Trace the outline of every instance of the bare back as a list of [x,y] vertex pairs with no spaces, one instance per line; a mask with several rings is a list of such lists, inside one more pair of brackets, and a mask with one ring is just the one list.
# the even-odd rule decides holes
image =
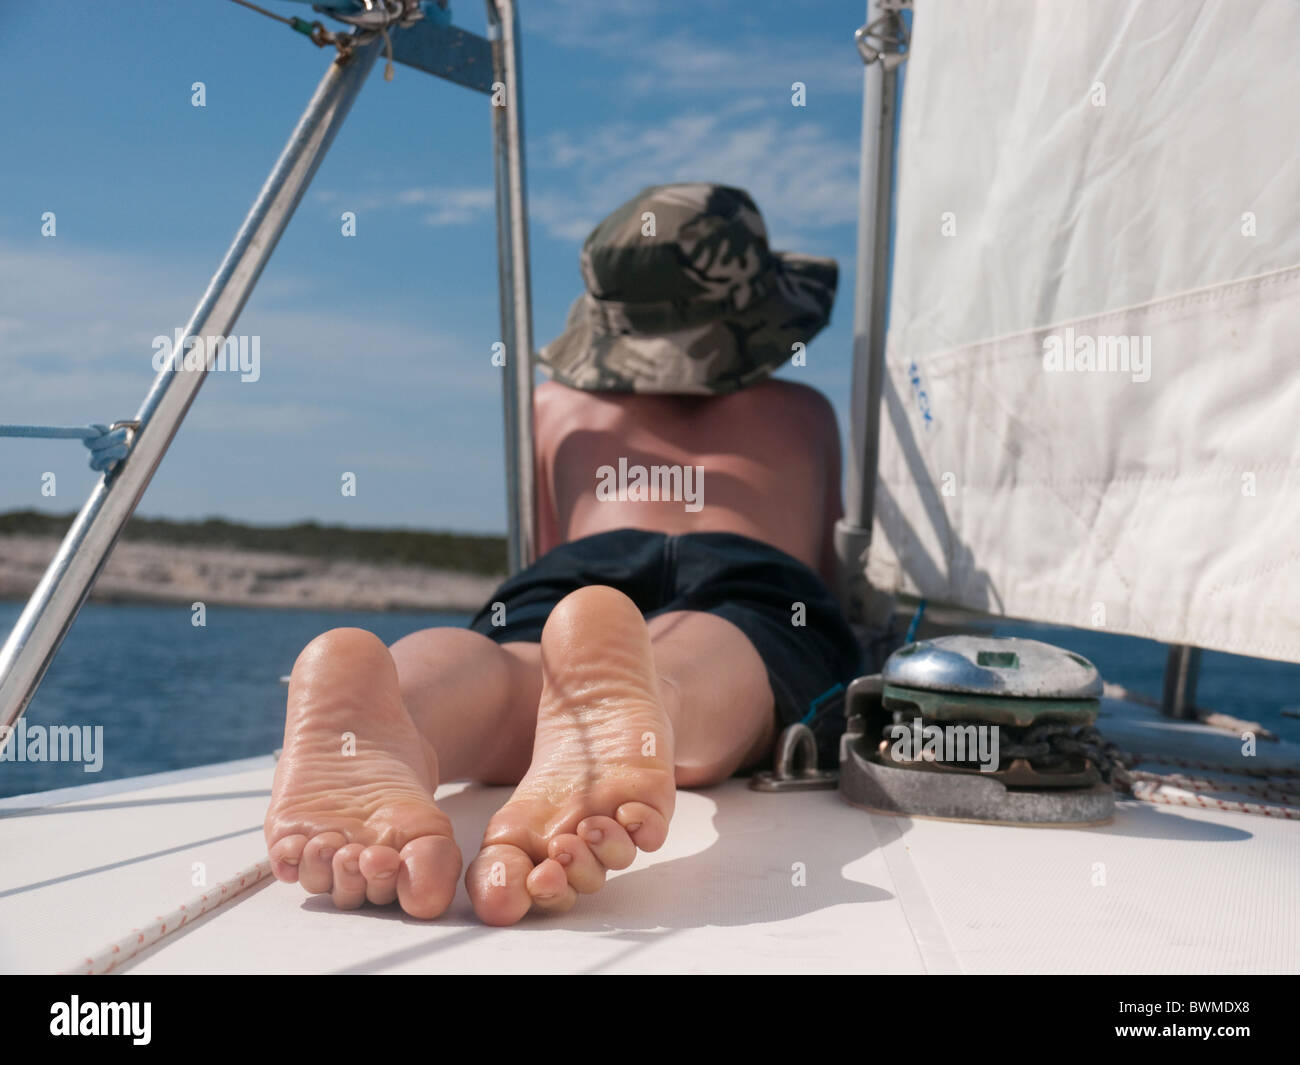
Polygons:
[[832,407],[818,391],[795,383],[768,380],[731,395],[714,397],[587,393],[548,382],[537,389],[535,407],[538,473],[539,551],[598,532],[630,527],[674,534],[709,531],[735,532],[769,543],[802,561],[829,580],[834,574],[833,525],[842,512],[838,431]]

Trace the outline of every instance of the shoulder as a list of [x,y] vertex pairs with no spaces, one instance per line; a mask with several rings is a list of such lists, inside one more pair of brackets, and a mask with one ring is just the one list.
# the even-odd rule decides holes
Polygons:
[[534,387],[534,408],[536,412],[545,412],[549,414],[563,413],[602,402],[603,394],[572,388],[552,380],[546,380]]
[[539,429],[547,425],[552,425],[566,417],[582,399],[584,394],[552,381],[545,381],[534,388],[533,401],[534,426]]
[[571,388],[553,381],[545,381],[535,387],[533,398],[534,437],[539,447],[544,448],[555,445],[573,429],[601,424],[610,417],[600,395]]
[[806,430],[811,433],[823,431],[838,440],[838,426],[835,410],[828,398],[818,390],[805,384],[779,379],[771,379],[753,387],[757,398],[784,412],[786,417],[792,417],[802,422]]
[[783,378],[769,378],[752,386],[747,391],[776,400],[812,408],[821,407],[829,411],[830,402],[821,391],[808,385]]
[[535,414],[540,415],[554,409],[563,399],[563,392],[572,391],[553,381],[548,380],[539,384],[534,388],[533,397]]
[[545,453],[555,434],[555,426],[562,418],[566,400],[564,392],[571,391],[552,381],[546,381],[535,387],[533,395],[533,425],[534,439],[539,450]]

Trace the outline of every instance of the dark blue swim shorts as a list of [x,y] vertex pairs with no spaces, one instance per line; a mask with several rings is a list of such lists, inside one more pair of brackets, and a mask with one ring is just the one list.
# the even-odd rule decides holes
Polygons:
[[[811,568],[776,548],[740,534],[715,532],[674,535],[623,528],[563,544],[504,582],[468,627],[500,643],[538,640],[552,608],[569,593],[592,584],[612,586],[631,598],[647,619],[667,611],[690,610],[713,613],[733,623],[748,637],[766,666],[780,726],[805,721],[818,739],[819,765],[832,768],[838,761],[838,741],[844,729],[844,690],[863,665],[861,649],[832,592]],[[504,603],[505,624],[493,626],[494,603]]]

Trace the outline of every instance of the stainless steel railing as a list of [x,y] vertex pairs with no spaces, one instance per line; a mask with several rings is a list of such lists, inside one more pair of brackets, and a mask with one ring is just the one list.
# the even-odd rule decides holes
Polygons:
[[[168,367],[160,370],[136,417],[138,423],[127,459],[99,481],[74,522],[0,652],[0,724],[10,725],[23,713],[205,379],[207,367],[190,369]],[[187,325],[185,337],[228,336],[253,287],[380,52],[383,43],[376,38],[333,60]]]
[[841,599],[850,618],[858,622],[875,621],[866,602],[869,595],[860,558],[870,544],[878,461],[885,339],[889,294],[891,216],[896,148],[896,116],[899,103],[898,67],[905,55],[906,39],[900,12],[901,0],[868,0],[867,23],[855,34],[858,47],[866,66],[864,74],[863,118],[858,218],[853,367],[851,393],[851,431],[844,517],[837,523],[835,534]]
[[[483,39],[454,29],[415,39],[408,55],[397,49],[397,60],[493,95],[494,162],[496,172],[502,327],[507,348],[504,391],[511,572],[532,560],[534,527],[532,409],[532,339],[518,20],[514,0],[487,0],[490,46],[494,76],[502,92],[498,105],[494,86],[482,85],[473,69],[472,47]],[[26,709],[206,377],[207,368],[186,368],[160,370],[140,409],[128,457],[96,484],[0,651],[0,725],[11,726]],[[227,336],[386,42],[379,35],[364,33],[331,63],[187,325],[185,337]],[[12,734],[7,728],[0,736],[0,750]]]
[[522,127],[521,61],[516,0],[486,0],[495,76],[504,94],[503,106],[493,99],[493,129],[498,235],[498,254],[502,334],[507,349],[503,388],[508,525],[508,566],[511,574],[534,560],[536,519],[533,420],[533,348],[526,191]]

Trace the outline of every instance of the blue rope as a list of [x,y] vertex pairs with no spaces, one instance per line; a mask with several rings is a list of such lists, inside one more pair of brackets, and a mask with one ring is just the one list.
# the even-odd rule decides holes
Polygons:
[[838,683],[814,699],[809,705],[809,709],[799,723],[809,725],[815,717],[818,710],[821,704],[838,693],[844,691],[844,684]]
[[55,439],[80,439],[90,451],[90,467],[99,472],[109,472],[126,457],[130,446],[130,426],[123,426],[113,429],[101,423],[88,426],[74,427],[20,425],[0,425],[0,437]]
[[904,645],[914,643],[926,606],[926,599],[921,599],[910,623],[904,639]]

